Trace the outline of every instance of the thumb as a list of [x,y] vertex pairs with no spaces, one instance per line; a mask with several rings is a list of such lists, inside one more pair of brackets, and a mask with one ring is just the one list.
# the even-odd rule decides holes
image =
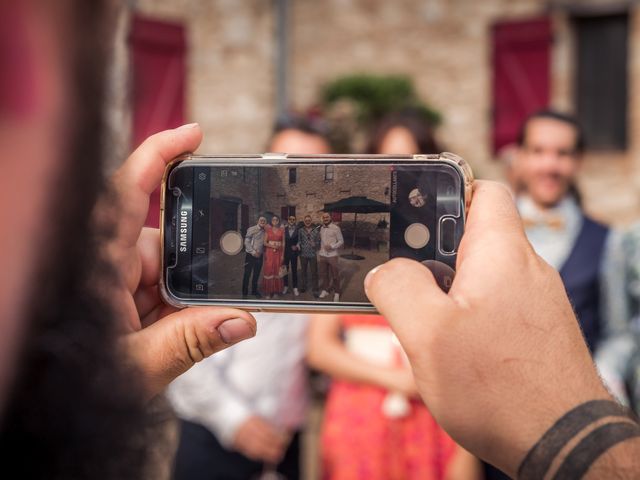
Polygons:
[[438,286],[430,270],[419,262],[405,258],[395,258],[384,264],[371,270],[367,275],[364,286],[366,294],[377,309],[387,320],[410,358],[416,353],[424,350],[425,346],[424,341],[429,337],[434,325],[441,323],[451,312],[454,307],[454,303]]
[[122,346],[128,356],[140,370],[147,385],[147,389],[152,396],[158,394],[172,381],[196,363],[213,354],[245,339],[255,336],[257,327],[255,319],[248,313],[237,309],[209,307],[200,307],[181,310],[166,316],[140,331],[126,335],[122,340]]

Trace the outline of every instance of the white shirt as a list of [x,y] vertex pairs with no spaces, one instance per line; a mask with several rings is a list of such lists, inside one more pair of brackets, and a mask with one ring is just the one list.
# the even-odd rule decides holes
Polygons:
[[298,430],[304,424],[308,403],[307,369],[305,364],[307,316],[298,314],[259,314],[254,314],[257,321],[258,333],[254,338],[241,342],[198,363],[187,372],[179,377],[169,386],[168,397],[180,417],[200,424],[212,431],[223,445],[231,447],[237,430],[251,415],[258,415],[280,428],[292,431]]
[[[525,228],[526,235],[537,254],[558,271],[562,268],[572,251],[583,224],[583,217],[581,209],[573,197],[569,195],[565,196],[555,207],[543,210],[538,207],[528,195],[520,195],[517,200],[517,207],[522,218],[534,223]],[[545,223],[545,218],[552,217],[560,219],[563,224],[561,228],[554,228]],[[538,220],[541,224],[534,224]]]
[[328,225],[323,225],[320,230],[321,247],[320,245],[319,255],[325,257],[333,257],[338,255],[338,251],[344,244],[344,240],[340,228],[332,222]]

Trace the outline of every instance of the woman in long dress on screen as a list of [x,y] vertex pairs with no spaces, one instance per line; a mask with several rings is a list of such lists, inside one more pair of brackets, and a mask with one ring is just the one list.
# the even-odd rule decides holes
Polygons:
[[284,230],[280,225],[280,218],[275,214],[271,220],[271,225],[265,227],[264,254],[263,267],[262,292],[268,299],[282,292],[283,288],[283,280],[280,274],[280,270],[284,257]]

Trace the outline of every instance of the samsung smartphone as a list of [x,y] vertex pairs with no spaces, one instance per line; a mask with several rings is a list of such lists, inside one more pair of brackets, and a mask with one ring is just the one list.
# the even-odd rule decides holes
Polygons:
[[364,293],[363,280],[368,271],[394,257],[407,257],[421,262],[433,272],[442,290],[448,290],[454,278],[457,252],[464,229],[466,210],[471,198],[472,172],[464,160],[454,154],[445,153],[438,155],[392,156],[360,155],[302,155],[268,154],[256,156],[181,156],[168,166],[163,182],[161,211],[162,245],[162,292],[166,301],[174,306],[204,305],[226,305],[257,311],[309,311],[376,312]]

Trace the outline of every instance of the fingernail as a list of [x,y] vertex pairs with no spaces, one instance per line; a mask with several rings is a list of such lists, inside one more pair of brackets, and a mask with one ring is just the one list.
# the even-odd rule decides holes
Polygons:
[[233,344],[246,339],[253,337],[255,333],[244,319],[238,318],[228,319],[216,328],[223,342],[227,344]]
[[364,287],[365,291],[367,290],[372,279],[372,278],[379,269],[381,265],[378,265],[368,272],[364,280]]
[[186,124],[179,127],[175,130],[181,130],[192,129],[198,126],[200,124],[196,123],[189,123],[191,124]]

